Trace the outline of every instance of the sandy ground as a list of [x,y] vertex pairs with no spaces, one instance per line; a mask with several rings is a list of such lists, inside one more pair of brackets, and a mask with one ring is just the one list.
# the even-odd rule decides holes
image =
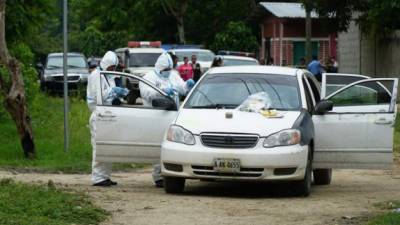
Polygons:
[[173,195],[165,194],[163,190],[152,186],[151,179],[151,169],[127,173],[114,173],[112,178],[120,183],[117,187],[107,188],[90,187],[90,175],[41,174],[31,173],[21,173],[6,171],[0,171],[0,178],[12,178],[19,181],[28,182],[47,183],[50,179],[57,185],[85,192],[92,196],[96,204],[113,213],[110,219],[102,224],[104,225],[141,224],[241,224],[250,225],[254,224],[285,225],[293,224],[306,225],[361,224],[366,218],[374,215],[380,211],[372,204],[384,201],[400,200],[400,167],[398,161],[392,171],[344,170],[335,170],[334,172],[332,184],[327,186],[313,186],[312,195],[308,198],[292,196],[286,191],[287,185],[243,183],[229,183],[189,181],[186,186],[185,193],[180,195]]

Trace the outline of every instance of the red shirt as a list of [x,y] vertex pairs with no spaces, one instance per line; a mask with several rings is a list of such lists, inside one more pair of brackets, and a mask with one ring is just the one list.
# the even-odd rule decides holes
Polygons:
[[182,79],[185,81],[189,79],[192,79],[193,77],[193,69],[191,65],[189,64],[183,64],[177,68],[178,71]]

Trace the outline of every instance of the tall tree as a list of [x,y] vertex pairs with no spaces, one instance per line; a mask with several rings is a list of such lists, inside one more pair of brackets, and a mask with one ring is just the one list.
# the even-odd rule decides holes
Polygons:
[[[23,79],[20,65],[18,60],[10,55],[8,51],[5,35],[5,24],[6,4],[6,0],[0,0],[0,67],[1,71],[0,78],[0,94],[4,99],[4,104],[5,108],[9,113],[16,125],[25,157],[32,158],[35,156],[35,147],[33,139],[33,133],[29,115],[27,109]],[[8,79],[3,75],[8,73]]]
[[179,41],[182,45],[186,43],[185,37],[184,18],[187,8],[188,8],[189,0],[161,0],[161,5],[164,11],[167,15],[171,15],[175,18],[177,26]]

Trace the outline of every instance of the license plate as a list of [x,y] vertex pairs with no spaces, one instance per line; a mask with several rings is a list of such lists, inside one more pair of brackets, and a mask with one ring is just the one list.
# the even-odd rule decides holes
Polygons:
[[214,159],[214,168],[216,171],[223,172],[227,172],[236,173],[240,172],[240,160],[238,159],[222,159],[218,158],[220,159]]

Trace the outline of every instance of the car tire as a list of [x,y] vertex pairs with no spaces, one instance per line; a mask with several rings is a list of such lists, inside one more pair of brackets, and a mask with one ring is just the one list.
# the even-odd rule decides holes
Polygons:
[[309,148],[308,153],[306,169],[304,177],[304,179],[297,181],[296,180],[294,184],[295,190],[295,192],[297,195],[306,197],[310,195],[311,190],[312,176],[312,157],[311,148]]
[[313,172],[314,184],[319,185],[328,185],[331,183],[332,177],[332,169],[314,169]]
[[166,193],[182,193],[184,189],[185,184],[185,180],[184,178],[176,177],[164,177],[164,189]]

